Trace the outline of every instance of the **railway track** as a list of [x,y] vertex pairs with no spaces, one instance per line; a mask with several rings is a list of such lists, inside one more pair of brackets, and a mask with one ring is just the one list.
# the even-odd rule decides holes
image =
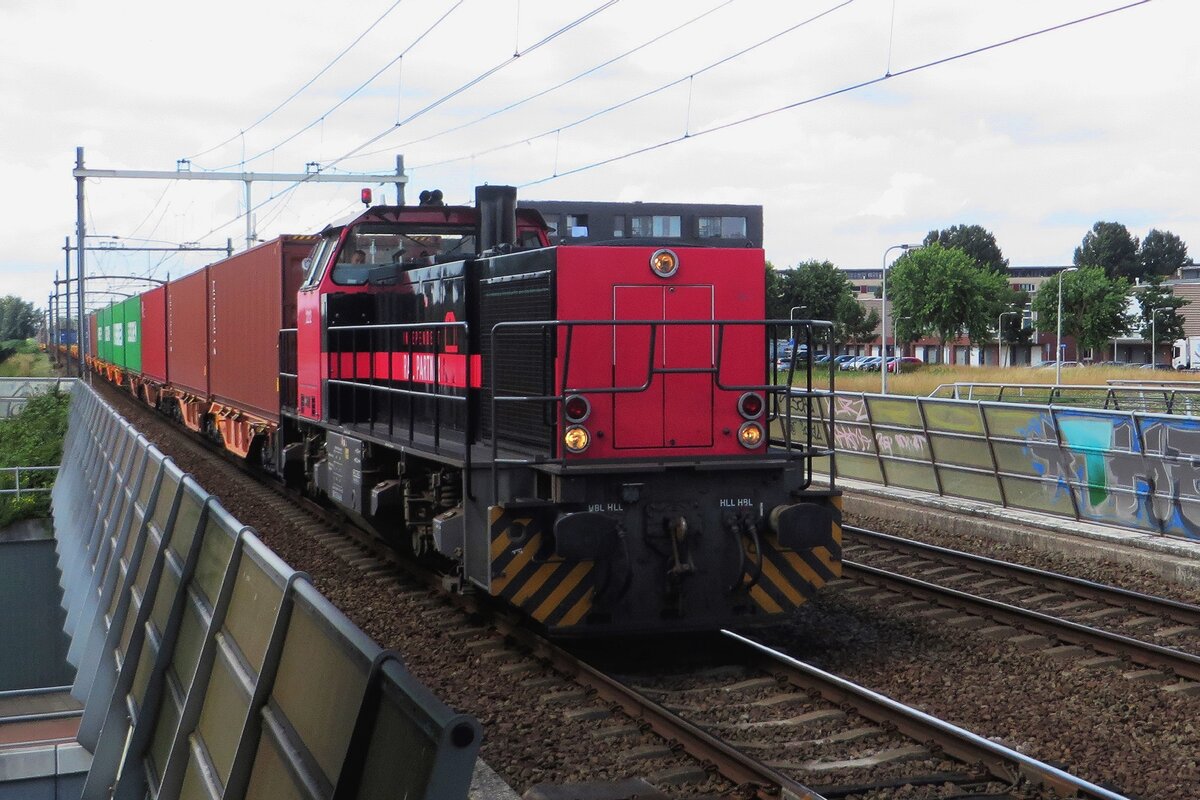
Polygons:
[[[1081,605],[1078,611],[1095,619],[1113,617],[1117,612],[1133,612],[1154,617],[1165,627],[1188,626],[1200,633],[1200,606],[1035,568],[856,527],[844,526],[847,553],[865,553],[870,549],[884,551],[893,556],[910,556],[918,560],[914,564],[927,564],[931,567],[958,566],[984,577],[1000,577],[1042,591],[1046,590],[1064,593],[1075,598],[1099,602],[1115,610],[1100,615]],[[1019,593],[1010,591],[1009,595],[1021,599]],[[977,583],[973,586],[978,590],[988,590]],[[1162,634],[1162,629],[1155,629],[1153,633]],[[997,592],[985,591],[989,595]]]
[[[843,579],[885,589],[969,615],[987,624],[979,631],[994,638],[1002,638],[1007,627],[1026,647],[1041,644],[1027,635],[1043,636],[1049,649],[1064,643],[1082,647],[1187,681],[1175,690],[1200,688],[1200,607],[1068,576],[856,528],[847,528],[846,555],[869,560],[871,565],[850,559],[844,562]],[[960,619],[955,624],[972,624]]]
[[[654,698],[673,714],[700,719],[706,728],[726,733],[735,746],[752,753],[783,774],[812,786],[819,797],[831,799],[855,796],[886,797],[895,789],[905,796],[1016,798],[1045,797],[1073,797],[1115,800],[1123,796],[789,656],[735,632],[722,631],[733,650],[728,654],[734,665],[668,678],[624,677],[631,689]],[[937,791],[936,795],[912,794],[924,790]]]

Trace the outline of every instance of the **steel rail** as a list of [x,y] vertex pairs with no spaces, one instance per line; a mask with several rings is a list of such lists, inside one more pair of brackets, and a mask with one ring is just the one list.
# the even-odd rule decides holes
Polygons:
[[843,526],[843,532],[859,537],[879,541],[890,547],[928,555],[943,561],[999,572],[1021,582],[1033,581],[1040,585],[1072,593],[1085,598],[1132,609],[1147,614],[1167,617],[1175,621],[1200,627],[1200,606],[1163,597],[1141,593],[1088,580],[1018,564],[851,526]]
[[850,705],[861,715],[876,722],[893,726],[902,733],[920,742],[934,742],[948,754],[969,764],[980,763],[994,776],[1014,783],[1019,776],[1050,787],[1063,796],[1080,796],[1094,800],[1129,800],[1124,796],[1101,787],[966,730],[827,672],[728,630],[722,630],[725,635],[757,652],[760,669],[776,673],[782,668],[789,682],[799,688],[816,691],[831,702]]
[[623,684],[587,664],[507,617],[499,616],[491,621],[493,625],[550,663],[553,667],[594,691],[597,696],[619,707],[628,716],[643,723],[664,739],[678,743],[685,751],[737,785],[752,784],[757,787],[756,797],[766,800],[781,798],[785,800],[825,800],[820,794],[744,753]]
[[1086,646],[1105,654],[1128,658],[1135,663],[1151,668],[1167,670],[1177,676],[1200,682],[1200,657],[1191,654],[1027,609],[876,568],[843,560],[843,577],[859,580],[886,588],[896,588],[909,595],[980,615],[996,622],[1044,634],[1055,640]]

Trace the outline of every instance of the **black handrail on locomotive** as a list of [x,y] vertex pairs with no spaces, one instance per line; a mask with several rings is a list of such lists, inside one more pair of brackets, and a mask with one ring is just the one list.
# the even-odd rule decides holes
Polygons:
[[[284,328],[279,330],[281,360],[284,352],[283,343],[286,334],[298,334],[298,328]],[[294,379],[298,379],[298,374],[285,371],[281,363],[279,373],[280,377],[284,377]]]
[[297,350],[298,328],[284,328],[279,330],[277,337],[277,344],[278,392],[280,411],[295,411],[299,401],[298,392],[298,373],[291,370],[298,370],[298,357]]
[[[375,358],[369,360],[368,384],[329,378],[329,384],[399,395],[409,398],[407,439],[410,444],[415,442],[415,415],[412,403],[413,397],[466,403],[469,411],[465,416],[464,447],[464,492],[468,498],[474,499],[471,480],[473,430],[469,404],[471,367],[468,322],[450,322],[399,323],[337,326],[329,326],[325,329],[330,335],[385,332],[388,336],[385,352],[389,354],[387,376],[375,375]],[[392,346],[392,334],[398,331],[432,331],[434,335],[431,352],[433,356],[433,391],[420,391],[377,385],[376,380],[395,381],[390,355],[396,351]],[[465,388],[462,396],[441,393],[439,356],[444,354],[445,332],[449,329],[460,329],[463,333],[460,339],[461,352],[465,363]],[[434,402],[433,452],[441,454],[441,405]],[[407,383],[414,383],[414,371],[415,337],[409,336],[407,340],[408,370]],[[327,367],[332,375],[332,358],[342,353],[334,349],[331,341],[327,359]],[[394,414],[389,407],[388,422],[388,436],[395,437]],[[356,393],[351,392],[351,415],[357,419]],[[369,393],[371,421],[373,426],[374,414],[374,395]],[[352,360],[354,374],[351,378],[357,378],[357,360]],[[352,339],[352,346],[357,345],[357,340]]]
[[[790,389],[795,374],[796,328],[801,326],[805,332],[805,383],[808,390],[799,394],[789,391],[787,395],[787,423],[790,431],[792,399],[797,396],[806,398],[805,407],[806,438],[811,445],[813,433],[813,405],[812,398],[824,396],[832,397],[835,393],[836,365],[832,357],[834,346],[832,322],[790,318],[788,324],[789,338],[793,345],[793,354],[789,361],[786,384]],[[812,391],[814,340],[813,342],[813,326],[827,328],[826,345],[830,357],[827,363],[829,387],[828,392],[816,392]],[[828,475],[831,486],[836,482],[836,466],[832,443],[822,455],[831,455]],[[772,327],[770,364],[773,371],[778,356],[778,339]],[[826,421],[828,436],[827,443],[834,442],[834,416],[831,408],[831,413],[821,415]],[[814,471],[812,458],[806,461],[805,489],[811,485]],[[777,409],[781,395],[773,393],[771,398]],[[778,410],[771,418],[778,418]]]
[[[814,474],[813,457],[832,456],[833,447],[817,452],[812,450],[813,432],[813,398],[832,397],[834,393],[834,371],[830,358],[829,387],[827,391],[812,389],[812,378],[813,328],[822,328],[826,330],[826,347],[831,354],[834,346],[832,321],[799,320],[791,317],[786,324],[793,344],[793,356],[789,362],[786,385],[769,392],[775,410],[767,415],[767,421],[780,419],[779,406],[781,397],[786,394],[788,399],[785,405],[786,411],[783,418],[786,431],[783,444],[786,451],[790,453],[792,448],[792,398],[805,397],[805,439],[808,456],[805,460],[803,483],[797,488],[804,490],[811,486]],[[797,326],[805,329],[805,347],[809,357],[805,359],[805,389],[797,393],[791,386],[795,373],[795,333]],[[773,354],[777,352],[777,328],[784,324],[782,320],[766,321],[769,326],[769,339],[772,343]],[[769,371],[773,380],[772,386],[777,386],[778,375],[773,368],[776,362],[772,359]],[[724,327],[718,331],[718,342],[719,352],[723,351]],[[829,432],[829,442],[833,442],[832,426]],[[718,387],[722,388],[718,378]]]
[[[497,419],[497,404],[503,402],[558,403],[560,425],[565,423],[564,398],[569,394],[630,394],[644,392],[651,386],[655,374],[712,374],[716,388],[725,391],[759,391],[772,396],[805,397],[811,399],[807,406],[807,443],[799,456],[793,456],[791,421],[792,402],[786,403],[784,449],[785,455],[778,463],[783,464],[798,458],[806,461],[803,484],[797,488],[802,490],[811,485],[813,475],[812,458],[833,456],[833,449],[812,449],[812,398],[833,396],[832,372],[830,390],[812,390],[810,361],[806,389],[798,393],[789,385],[782,386],[774,382],[776,375],[771,371],[773,383],[767,384],[725,385],[720,379],[725,326],[763,325],[772,332],[781,325],[794,327],[801,322],[809,327],[809,343],[811,347],[811,327],[827,328],[832,346],[832,323],[827,321],[765,320],[711,320],[567,320],[511,321],[494,324],[490,333],[491,353],[497,352],[497,337],[507,330],[539,328],[544,332],[556,328],[566,327],[565,355],[560,393],[555,395],[499,395],[496,390],[496,358],[489,365],[491,380],[491,419]],[[639,386],[615,387],[583,387],[567,388],[573,332],[576,326],[597,327],[609,326],[618,327],[645,326],[650,329],[646,380]],[[658,326],[704,325],[718,328],[715,366],[704,368],[657,368],[653,365]],[[499,458],[499,437],[492,432],[492,503],[499,502],[499,467],[545,464],[566,465],[566,458]],[[778,419],[778,414],[767,413],[766,421]],[[829,441],[833,441],[832,420],[830,420]],[[775,463],[768,459],[765,464]]]

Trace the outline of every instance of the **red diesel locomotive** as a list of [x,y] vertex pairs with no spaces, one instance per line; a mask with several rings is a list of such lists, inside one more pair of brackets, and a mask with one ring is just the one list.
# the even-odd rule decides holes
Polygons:
[[[841,572],[840,492],[812,486],[812,458],[829,455],[813,443],[812,424],[791,419],[818,392],[778,380],[765,355],[771,338],[789,323],[765,320],[764,257],[760,249],[675,246],[626,240],[618,246],[549,246],[547,227],[538,212],[518,208],[511,187],[479,187],[474,208],[445,206],[428,192],[419,206],[377,206],[314,237],[283,237],[210,266],[144,296],[139,364],[93,344],[90,364],[147,401],[284,479],[334,503],[399,548],[441,563],[461,584],[502,598],[557,635],[704,629],[781,618]],[[822,323],[802,323],[809,340]]]

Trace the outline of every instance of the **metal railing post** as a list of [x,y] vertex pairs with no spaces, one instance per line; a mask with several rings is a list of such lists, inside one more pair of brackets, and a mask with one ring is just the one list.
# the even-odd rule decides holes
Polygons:
[[[1047,410],[1050,415],[1055,436],[1057,456],[1060,468],[1064,467],[1070,463],[1066,458],[1068,454],[1064,449],[1064,444],[1057,413],[1055,407],[1051,406]],[[1076,521],[1082,521],[1079,499],[1076,495],[1075,487],[1072,482],[1070,473],[1066,472],[1065,480]]]
[[1001,501],[1002,507],[1008,508],[1007,497],[996,454],[994,443],[991,436],[986,410],[984,404],[980,403],[978,407],[981,425],[993,466],[993,471],[996,477],[998,491]]
[[926,445],[929,449],[930,459],[930,464],[939,496],[944,496],[944,490],[939,467],[930,437],[926,413],[923,401],[925,399],[917,396],[916,401],[925,441]]

